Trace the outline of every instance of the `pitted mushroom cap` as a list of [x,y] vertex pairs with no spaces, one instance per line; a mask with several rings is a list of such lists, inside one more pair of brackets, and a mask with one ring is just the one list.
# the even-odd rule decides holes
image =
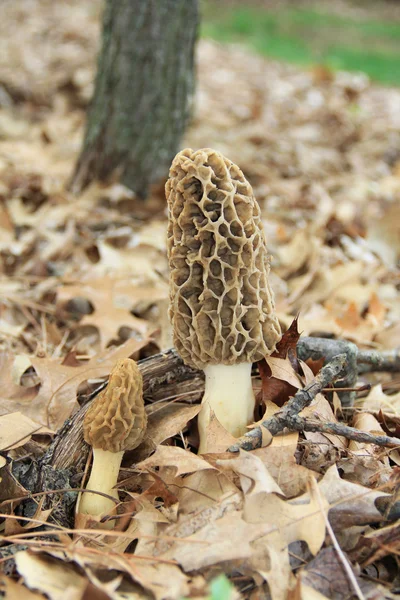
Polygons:
[[269,265],[265,238],[259,208],[250,185],[239,168],[215,150],[209,149],[194,150],[186,149],[176,155],[171,167],[169,179],[165,187],[169,210],[168,251],[170,270],[170,316],[174,331],[174,345],[184,361],[193,367],[202,369],[211,364],[223,364],[230,365],[241,362],[254,362],[272,353],[281,335],[279,323],[274,312],[273,294],[268,281]]
[[140,444],[144,436],[147,424],[147,416],[144,408],[143,393],[143,383],[142,376],[136,363],[130,359],[124,359],[118,361],[111,373],[107,387],[101,392],[93,402],[86,414],[83,425],[85,441],[93,447],[112,452],[117,452],[134,449]]

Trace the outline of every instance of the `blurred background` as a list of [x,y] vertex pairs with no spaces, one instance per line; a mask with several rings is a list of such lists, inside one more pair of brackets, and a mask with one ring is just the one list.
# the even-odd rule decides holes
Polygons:
[[[400,254],[400,51],[400,2],[391,1],[262,1],[244,2],[204,0],[200,5],[199,38],[195,48],[196,78],[194,99],[190,85],[190,120],[184,107],[177,112],[179,142],[166,152],[160,130],[142,136],[154,144],[146,155],[140,142],[138,150],[143,159],[136,172],[126,168],[133,184],[143,169],[149,170],[150,190],[146,201],[137,197],[135,188],[118,179],[118,164],[110,181],[92,176],[91,185],[74,195],[67,186],[82,150],[88,111],[95,87],[96,66],[101,44],[103,0],[2,0],[0,7],[0,269],[7,280],[2,286],[10,304],[0,317],[0,329],[22,352],[31,324],[14,306],[16,298],[46,306],[60,330],[57,341],[68,335],[65,350],[76,346],[83,355],[91,355],[103,346],[139,333],[155,325],[162,329],[158,347],[166,347],[170,339],[167,312],[169,274],[166,253],[166,206],[164,186],[172,156],[178,149],[213,147],[240,166],[251,184],[261,208],[269,250],[273,258],[273,285],[281,324],[288,325],[300,310],[300,328],[304,334],[323,333],[371,345],[393,346],[400,333],[398,262]],[[120,128],[132,149],[144,122],[158,123],[144,98],[140,119],[137,114],[135,77],[126,77],[125,120]],[[154,57],[153,46],[148,43],[144,62],[127,61],[139,74]],[[135,117],[139,128],[127,137],[126,127]],[[111,86],[118,59],[108,61]],[[48,279],[45,286],[31,284],[28,278]],[[130,8],[130,2],[108,2],[108,6]],[[97,338],[88,336],[84,326],[98,329]],[[147,32],[135,50],[140,54],[148,39]],[[85,306],[70,303],[78,297],[89,299]],[[96,147],[90,165],[97,165],[100,153]],[[90,280],[84,290],[70,284]],[[196,31],[197,15],[186,26]],[[164,99],[166,86],[161,85],[158,98]],[[194,0],[180,6],[197,8]],[[154,172],[163,155],[161,173]],[[56,303],[55,319],[48,303]],[[32,348],[36,348],[35,333],[32,329]],[[168,10],[177,3],[161,3]],[[105,161],[116,154],[112,147]],[[117,100],[123,95],[113,87]],[[114,289],[108,298],[102,291]],[[102,120],[108,125],[107,109]],[[122,123],[117,109],[113,116]],[[111,143],[116,130],[111,127]]]
[[374,79],[383,83],[396,85],[400,84],[400,4],[397,0],[375,2],[369,1],[334,0],[334,1],[256,0],[244,3],[232,0],[218,1],[204,0],[202,34],[222,42],[239,42],[268,57],[301,65],[322,64],[330,68],[364,72]]

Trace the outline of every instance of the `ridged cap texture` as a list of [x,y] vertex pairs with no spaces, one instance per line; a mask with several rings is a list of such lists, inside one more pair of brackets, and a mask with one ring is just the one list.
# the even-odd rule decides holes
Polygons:
[[134,449],[141,443],[145,434],[147,423],[147,416],[144,408],[143,393],[143,379],[136,362],[130,359],[124,359],[117,362],[111,373],[107,387],[96,397],[85,416],[83,428],[85,441],[93,447],[112,452],[117,452]]
[[174,332],[174,345],[186,364],[201,369],[211,364],[231,365],[240,362],[254,362],[272,353],[281,335],[279,323],[274,311],[273,294],[268,281],[269,264],[265,238],[259,209],[251,186],[237,166],[214,149],[185,150],[176,155],[172,164],[166,188],[169,212],[168,241],[168,252],[170,271],[170,317]]

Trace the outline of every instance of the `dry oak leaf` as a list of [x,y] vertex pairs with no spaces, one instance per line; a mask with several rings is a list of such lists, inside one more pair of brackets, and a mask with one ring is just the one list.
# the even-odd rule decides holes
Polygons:
[[[309,562],[302,572],[301,577],[302,582],[315,589],[320,593],[331,599],[340,600],[346,600],[357,597],[349,580],[349,577],[338,554],[333,546],[323,548],[317,556]],[[352,568],[355,579],[360,587],[362,596],[357,596],[367,600],[386,600],[398,598],[398,595],[392,593],[385,587],[373,581],[360,577]]]
[[[105,240],[97,239],[96,244],[100,257],[99,262],[93,266],[93,271],[98,275],[103,275],[107,276],[110,273],[119,277],[134,277],[136,280],[144,283],[150,281],[156,283],[160,282],[160,277],[158,273],[167,273],[167,268],[166,253],[148,245],[140,244],[134,247],[117,248],[109,243]],[[155,265],[157,265],[157,270],[154,269]]]
[[389,396],[383,392],[381,384],[378,384],[371,389],[367,396],[357,401],[357,406],[366,411],[382,411],[383,414],[396,415],[400,415],[400,392]]
[[[191,405],[175,402],[173,403],[167,402],[147,406],[146,410],[148,418],[146,433],[143,442],[131,453],[136,463],[145,459],[156,449],[159,444],[176,435],[185,428],[189,421],[193,419],[200,411],[202,405]],[[128,451],[125,456],[129,457],[130,453]]]
[[298,374],[297,343],[300,336],[297,325],[297,316],[292,322],[278,343],[275,352],[258,363],[262,384],[262,399],[265,405],[270,401],[280,406],[284,404],[290,396],[294,395],[301,386]]
[[[365,432],[369,432],[375,435],[384,435],[385,433],[378,421],[374,416],[366,412],[362,412],[360,413],[355,413],[352,420],[352,426],[357,429]],[[348,447],[353,454],[358,454],[364,458],[369,455],[372,456],[376,455],[378,460],[381,459],[383,465],[389,468],[389,457],[381,452],[383,449],[373,444],[368,444],[351,440],[350,439]]]
[[188,451],[178,447],[160,445],[154,454],[135,466],[139,470],[146,470],[155,467],[170,467],[172,466],[176,468],[175,476],[177,477],[183,474],[192,473],[196,471],[208,469],[214,469],[214,467],[205,460]]
[[[86,298],[94,308],[93,313],[84,315],[76,326],[78,328],[90,326],[96,328],[99,332],[102,347],[106,347],[111,341],[118,339],[120,329],[124,327],[132,329],[141,336],[149,336],[154,329],[147,321],[133,316],[130,312],[136,302],[132,297],[131,307],[122,307],[118,303],[118,280],[106,277],[88,281],[79,285],[63,286],[57,289],[57,311],[65,313],[69,301],[75,298]],[[145,293],[146,299],[157,293],[155,289],[147,288]],[[137,300],[144,298],[138,287]]]
[[[301,416],[306,417],[310,417],[315,420],[318,420],[322,422],[327,422],[338,423],[337,419],[327,399],[321,394],[317,394],[309,406],[304,409],[301,413]],[[322,445],[322,452],[329,451],[329,447],[326,447],[327,440],[340,449],[346,449],[348,445],[347,440],[343,437],[332,434],[324,434],[317,432],[305,432],[306,439],[318,444],[325,444],[325,449]],[[301,366],[304,376],[306,385],[310,383],[314,378],[313,371],[307,363],[301,361]]]
[[[252,550],[252,554],[244,563],[245,572],[250,571],[250,575],[254,578],[256,583],[262,583],[264,580],[268,582],[269,589],[272,600],[287,600],[290,587],[290,582],[292,578],[288,549],[282,539],[279,531],[271,531],[266,535],[257,539],[251,543]],[[261,582],[257,581],[261,575]]]
[[240,477],[240,481],[241,487],[244,493],[248,497],[262,493],[276,493],[284,496],[283,492],[270,474],[268,470],[260,458],[252,453],[240,450],[239,456],[231,459],[223,460],[217,460],[217,466],[223,469],[233,469]]
[[[243,519],[242,511],[233,511],[224,514],[216,520],[211,520],[192,534],[185,537],[185,543],[179,542],[174,543],[167,551],[162,554],[162,558],[174,559],[181,565],[184,571],[188,572],[232,560],[242,560],[252,555],[251,542],[273,529],[272,525],[262,523],[250,524]],[[162,534],[170,536],[171,532],[167,529]],[[196,514],[193,519],[199,518]]]
[[309,482],[308,503],[302,504],[287,501],[280,498],[274,493],[268,493],[246,496],[244,508],[244,518],[247,522],[273,526],[274,530],[278,530],[282,539],[287,546],[294,541],[305,541],[308,545],[311,553],[315,555],[321,548],[325,538],[325,517],[323,511],[328,511],[329,505],[322,492],[316,489],[317,481],[310,475]]
[[366,241],[367,245],[377,254],[378,254],[385,264],[391,268],[396,268],[397,262],[400,255],[400,207],[397,201],[386,207],[382,215],[377,218],[372,218],[368,226]]
[[[156,600],[174,599],[187,597],[189,594],[189,581],[187,576],[181,571],[177,565],[160,562],[140,561],[135,561],[135,557],[133,554],[131,562],[131,567],[128,573],[132,578],[152,594]],[[142,596],[135,596],[135,600],[144,597]],[[121,600],[127,597],[122,594]]]
[[391,554],[398,555],[400,548],[400,526],[399,521],[397,521],[377,530],[371,530],[361,535],[359,543],[352,553],[353,557],[357,562],[361,562],[363,566],[368,565]]
[[[312,304],[309,309],[307,309],[299,314],[299,330],[301,331],[303,336],[308,336],[314,333],[319,333],[323,332],[332,334],[336,336],[340,336],[341,330],[334,317],[327,309],[327,308],[319,304]],[[282,312],[278,315],[283,324],[289,324],[292,317],[288,316]]]
[[19,412],[12,413],[0,416],[0,451],[14,449],[27,443],[33,434],[38,434],[42,435],[52,433],[48,428],[42,427],[28,417]]
[[80,384],[86,380],[107,376],[110,372],[118,359],[129,357],[147,344],[148,340],[139,341],[131,339],[120,346],[107,349],[80,366],[70,366],[64,365],[57,359],[30,357],[31,363],[41,381],[40,389],[33,398],[31,394],[27,401],[25,393],[26,388],[20,387],[22,396],[0,397],[0,414],[6,414],[17,411],[54,431],[58,429],[77,407],[77,390]]
[[258,363],[262,384],[262,399],[265,404],[272,402],[280,407],[302,387],[299,377],[293,367],[289,355],[285,358],[277,358],[269,356]]
[[27,587],[44,593],[52,600],[64,600],[66,596],[72,600],[77,600],[81,598],[87,585],[87,580],[83,576],[78,574],[77,570],[67,563],[27,551],[15,553],[15,561],[18,572],[23,578]]
[[233,444],[237,441],[223,426],[218,420],[213,410],[210,408],[210,421],[207,427],[206,436],[206,442],[207,452],[206,456],[213,454],[224,452]]
[[[187,539],[198,535],[202,538],[202,531],[210,526],[212,530],[216,522],[220,521],[222,517],[230,513],[234,512],[239,514],[243,503],[243,493],[230,490],[220,498],[218,502],[206,503],[200,506],[198,510],[191,511],[187,514],[180,513],[177,521],[172,523],[166,528],[162,530],[163,537],[156,540],[140,540],[137,551],[144,555],[149,555],[166,557],[169,550],[174,551],[174,548],[182,547],[188,549],[190,546],[184,543]],[[195,542],[192,543],[199,550],[200,546],[207,546],[206,542]],[[202,493],[207,497],[207,494]],[[206,473],[210,471],[203,471]]]
[[201,470],[187,476],[178,478],[171,478],[170,482],[165,481],[178,498],[179,504],[179,514],[181,515],[198,512],[208,507],[214,506],[224,498],[231,496],[237,497],[239,490],[229,478],[229,473],[225,474],[216,470]]
[[[12,505],[7,501],[13,498],[23,498],[29,494],[14,476],[11,469],[11,463],[7,465],[7,459],[0,455],[0,507],[3,501],[6,501],[1,508],[0,512],[10,513],[12,510]],[[14,506],[18,502],[13,502]]]
[[[340,531],[340,528],[352,525],[360,525],[369,523],[380,522],[383,520],[383,516],[375,506],[375,500],[380,497],[390,495],[386,493],[365,487],[345,480],[341,478],[336,465],[332,465],[327,471],[318,484],[320,490],[329,504],[329,519],[334,529]],[[308,493],[296,499],[296,502],[301,502],[308,497]]]
[[[274,440],[276,442],[266,447],[253,450],[252,454],[261,460],[284,494],[288,498],[292,498],[297,496],[305,491],[308,479],[310,474],[310,470],[296,462],[295,454],[297,447],[297,435],[295,439],[291,436],[275,436]],[[293,439],[292,443],[286,443]]]

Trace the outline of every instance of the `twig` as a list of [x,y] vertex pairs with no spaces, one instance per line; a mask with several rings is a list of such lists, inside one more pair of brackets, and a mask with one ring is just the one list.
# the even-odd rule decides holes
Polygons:
[[352,406],[355,399],[355,393],[351,390],[340,389],[343,388],[351,388],[355,387],[358,375],[366,372],[377,371],[400,372],[400,348],[393,350],[384,351],[366,350],[361,350],[353,343],[343,340],[334,340],[323,338],[304,337],[299,339],[297,346],[297,353],[299,358],[304,361],[311,359],[315,361],[323,359],[326,365],[334,356],[342,353],[346,354],[346,367],[342,379],[336,386],[343,406]]
[[347,439],[362,443],[369,443],[381,446],[393,448],[400,446],[400,440],[399,438],[382,435],[376,435],[339,423],[328,422],[326,423],[313,421],[297,416],[289,420],[287,429],[294,431],[302,431],[326,433],[341,436]]
[[[344,369],[346,362],[346,355],[341,354],[331,359],[333,360],[323,367],[313,381],[312,381],[303,389],[299,390],[279,412],[269,419],[263,422],[262,426],[269,431],[272,435],[276,435],[284,430],[288,425],[288,420],[299,418],[298,415],[304,408],[308,406],[319,392],[328,385],[340,377]],[[237,443],[230,447],[228,451],[237,452],[241,448],[249,450],[260,447],[262,438],[261,428],[258,427],[253,429],[240,438]]]
[[[341,392],[342,391],[349,391],[357,393],[357,394],[363,392],[368,391],[368,393],[371,389],[371,384],[366,384],[361,386],[348,388],[340,387]],[[334,387],[328,387],[321,390],[324,392],[334,392],[338,390]]]
[[[327,433],[341,436],[358,442],[374,444],[387,447],[400,447],[400,439],[383,435],[374,435],[348,426],[340,423],[331,423],[312,421],[299,416],[300,411],[307,407],[318,393],[341,375],[346,357],[340,354],[324,367],[321,370],[314,380],[303,389],[298,391],[294,397],[287,403],[281,411],[262,423],[262,427],[268,430],[272,435],[276,435],[286,429],[290,431],[305,431]],[[262,436],[261,428],[257,427],[247,433],[229,448],[229,452],[237,452],[240,448],[251,450],[261,446]]]
[[377,351],[363,350],[359,350],[357,356],[358,370],[359,372],[378,371],[386,371],[393,372],[400,371],[400,348],[396,348],[398,349],[379,352]]
[[297,348],[297,355],[301,360],[306,361],[309,359],[316,361],[323,359],[325,365],[331,362],[334,357],[340,354],[345,354],[346,358],[346,363],[342,375],[342,379],[335,387],[339,388],[338,390],[342,406],[353,406],[356,395],[353,391],[341,391],[340,388],[352,388],[356,387],[358,371],[357,362],[358,349],[355,344],[344,340],[334,340],[322,338],[306,337],[298,339]]
[[314,483],[314,488],[317,498],[318,503],[320,507],[321,513],[324,519],[326,527],[330,537],[339,559],[342,564],[348,578],[359,600],[365,600],[365,597],[359,585],[350,563],[344,554],[338,542],[328,518],[327,513],[323,505],[320,489],[316,483]]

